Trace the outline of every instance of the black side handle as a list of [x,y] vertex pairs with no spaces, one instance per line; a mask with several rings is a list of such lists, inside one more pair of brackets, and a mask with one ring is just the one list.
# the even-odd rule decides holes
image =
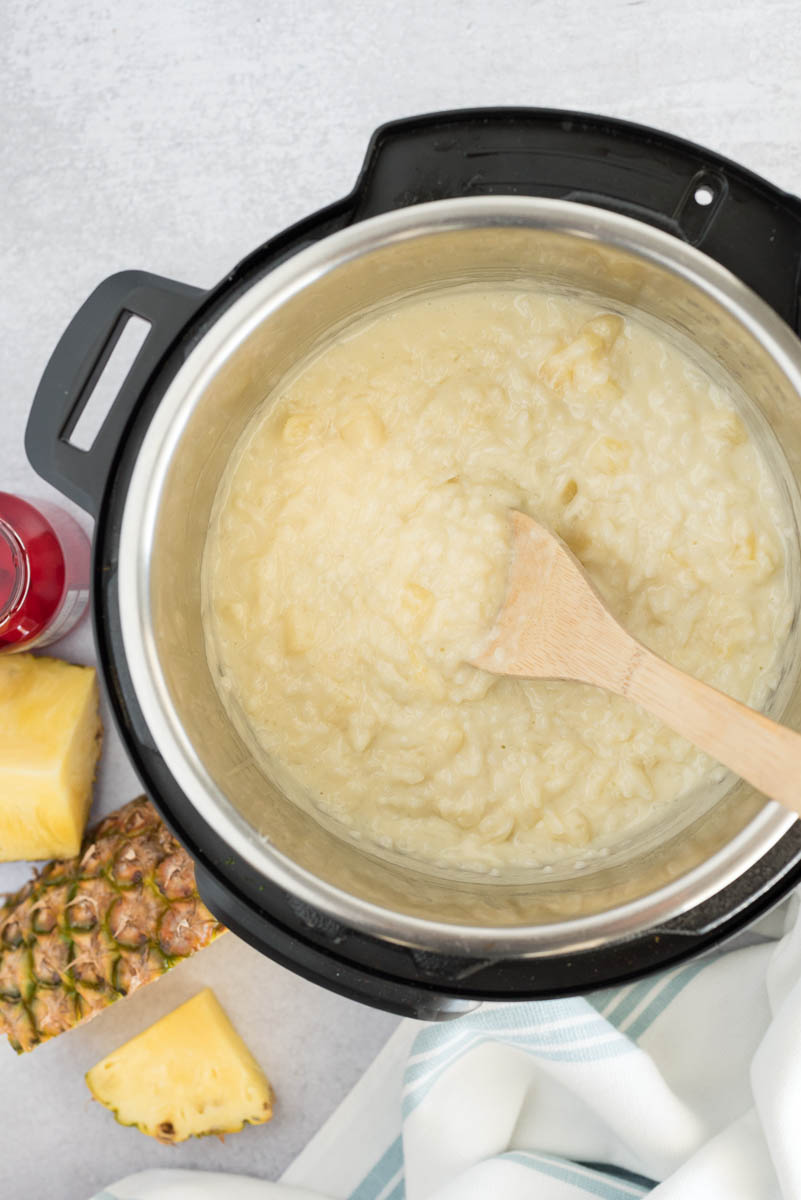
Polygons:
[[351,201],[354,221],[414,204],[463,196],[510,195],[551,197],[607,208],[655,226],[704,251],[748,284],[795,330],[801,334],[801,200],[778,189],[734,162],[685,140],[633,123],[587,113],[533,108],[489,108],[428,114],[385,124],[374,133]]
[[[80,308],[61,338],[48,363],[36,393],[25,432],[25,448],[30,463],[41,476],[93,516],[97,515],[116,449],[144,391],[146,383],[178,333],[198,307],[205,293],[199,289],[145,272],[129,270],[114,275],[102,282]],[[68,440],[131,315],[143,318],[151,328],[89,450],[81,450]]]

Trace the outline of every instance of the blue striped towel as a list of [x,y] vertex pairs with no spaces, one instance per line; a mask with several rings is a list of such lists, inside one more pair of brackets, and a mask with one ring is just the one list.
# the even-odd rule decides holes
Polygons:
[[796,897],[785,911],[787,930],[781,937],[757,936],[751,943],[649,979],[584,998],[489,1006],[445,1025],[404,1021],[357,1086],[277,1184],[231,1176],[179,1171],[148,1171],[113,1185],[94,1200],[535,1200],[630,1200],[647,1195],[658,1200],[801,1200],[801,925]]

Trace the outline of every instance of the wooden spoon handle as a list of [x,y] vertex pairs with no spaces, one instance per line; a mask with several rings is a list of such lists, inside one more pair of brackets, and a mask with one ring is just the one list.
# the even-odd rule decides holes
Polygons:
[[777,723],[710,686],[682,672],[643,647],[639,646],[623,684],[618,690],[663,720],[667,725],[741,776],[761,792],[801,815],[801,735]]

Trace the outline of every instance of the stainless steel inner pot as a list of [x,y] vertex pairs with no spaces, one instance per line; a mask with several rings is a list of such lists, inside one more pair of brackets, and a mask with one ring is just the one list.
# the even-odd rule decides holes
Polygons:
[[[615,213],[565,201],[490,196],[440,201],[389,213],[345,229],[294,256],[259,280],[212,325],[171,382],[144,438],[126,499],[119,551],[122,634],[137,696],[159,753],[187,797],[235,854],[290,893],[348,925],[409,945],[466,954],[522,955],[571,954],[653,929],[724,888],[769,851],[795,818],[736,780],[728,789],[678,802],[667,819],[586,866],[491,877],[439,871],[413,862],[391,861],[337,833],[288,800],[262,775],[225,713],[207,665],[201,621],[200,566],[215,491],[235,444],[253,413],[306,355],[339,329],[373,309],[423,290],[471,283],[510,284],[578,295],[603,307],[635,314],[696,350],[703,364],[743,397],[744,410],[797,517],[801,509],[801,342],[761,300],[717,263],[666,234]],[[801,686],[789,661],[775,704],[785,723],[801,730]]]

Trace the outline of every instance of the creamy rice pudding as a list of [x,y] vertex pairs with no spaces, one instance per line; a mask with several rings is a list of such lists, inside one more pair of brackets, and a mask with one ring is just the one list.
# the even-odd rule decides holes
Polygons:
[[790,516],[732,397],[679,349],[637,321],[597,310],[574,298],[523,291],[463,289],[418,298],[353,327],[307,362],[255,415],[239,444],[218,495],[204,559],[204,603],[209,658],[225,705],[269,775],[302,803],[312,803],[363,839],[437,863],[483,870],[549,864],[594,853],[661,814],[678,797],[723,775],[719,766],[630,702],[585,685],[499,678],[465,664],[486,636],[502,600],[509,553],[508,508],[520,508],[565,538],[624,627],[673,664],[759,708],[776,685],[792,613],[785,561],[790,543]]

